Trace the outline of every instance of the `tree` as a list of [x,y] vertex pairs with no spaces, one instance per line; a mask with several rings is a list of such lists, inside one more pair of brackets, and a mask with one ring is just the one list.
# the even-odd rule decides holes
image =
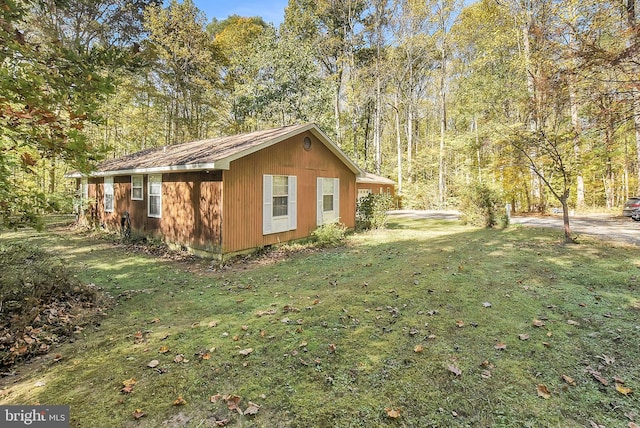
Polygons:
[[[0,8],[0,89],[0,193],[0,215],[3,225],[13,227],[19,224],[38,225],[38,213],[47,208],[47,194],[55,191],[57,161],[86,172],[101,155],[103,147],[87,139],[85,129],[86,125],[99,122],[98,106],[107,94],[113,91],[115,77],[118,69],[132,63],[136,53],[119,43],[119,37],[103,28],[95,33],[101,37],[78,33],[85,29],[70,24],[67,18],[85,12],[83,5],[100,5],[103,9],[114,10],[113,2],[86,1],[81,4],[59,1],[33,1],[19,2],[7,1]],[[50,165],[50,186],[47,190],[36,179],[39,165]],[[101,16],[86,19],[100,26],[103,22]],[[127,35],[128,42],[134,38],[133,25]],[[54,17],[49,24],[43,20],[44,16]]]
[[182,3],[172,0],[167,8],[154,7],[146,9],[145,18],[145,26],[150,33],[149,40],[157,59],[156,68],[161,92],[165,94],[165,133],[166,145],[205,138],[211,131],[215,103],[214,90],[220,84],[218,71],[221,60],[221,55],[211,36],[205,30],[204,14],[190,0],[186,0]]

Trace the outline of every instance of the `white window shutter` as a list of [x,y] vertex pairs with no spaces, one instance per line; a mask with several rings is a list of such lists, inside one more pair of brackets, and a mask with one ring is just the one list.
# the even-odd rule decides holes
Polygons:
[[334,189],[333,200],[334,218],[332,219],[336,220],[340,218],[340,199],[339,195],[340,191],[340,182],[339,178],[334,178]]
[[273,210],[272,206],[273,202],[272,197],[272,175],[264,175],[263,178],[263,234],[267,234],[271,233],[272,229],[272,218]]
[[319,177],[317,177],[317,225],[319,226],[323,224],[323,178]]
[[293,230],[297,229],[297,176],[288,176],[288,212],[289,230]]

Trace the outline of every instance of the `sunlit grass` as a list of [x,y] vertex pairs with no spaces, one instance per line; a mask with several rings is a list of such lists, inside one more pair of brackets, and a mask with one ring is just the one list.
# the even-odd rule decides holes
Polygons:
[[[88,240],[75,234],[4,234],[1,240],[30,239],[65,256],[83,281],[98,284],[118,301],[103,320],[78,334],[75,341],[54,350],[64,358],[56,364],[49,357],[22,369],[17,379],[5,378],[2,403],[71,404],[73,427],[158,426],[182,413],[191,426],[213,426],[216,420],[229,419],[229,426],[369,427],[376,426],[446,426],[581,427],[596,423],[607,426],[626,426],[639,407],[640,370],[637,364],[640,339],[638,280],[640,257],[634,247],[585,240],[579,245],[563,245],[561,233],[515,227],[504,230],[472,229],[450,221],[398,220],[385,231],[354,235],[343,249],[293,253],[276,263],[241,265],[232,270],[211,273],[208,262],[187,265],[126,252],[109,242]],[[242,410],[251,401],[261,406],[256,416],[243,416],[228,409],[225,402],[210,403],[210,397],[218,393],[240,396]],[[615,376],[636,391],[626,396],[615,390]],[[137,381],[132,394],[121,394],[122,382],[133,377]],[[537,397],[537,384],[545,384],[552,393],[549,399]],[[587,370],[598,370],[610,383],[604,387]],[[131,413],[141,408],[147,415],[136,421]],[[401,416],[392,420],[385,409],[399,410]],[[179,395],[188,402],[184,406],[171,405]],[[567,385],[561,375],[575,378],[576,386]],[[146,366],[153,359],[160,361],[157,370]],[[533,327],[533,319],[545,322],[541,327]]]

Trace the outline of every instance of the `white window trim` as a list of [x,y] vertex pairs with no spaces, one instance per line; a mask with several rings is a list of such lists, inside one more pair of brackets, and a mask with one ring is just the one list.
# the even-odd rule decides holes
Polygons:
[[[104,212],[110,213],[114,211],[115,202],[114,189],[114,177],[104,177]],[[107,201],[110,194],[111,198],[111,205],[109,206]]]
[[[157,174],[153,175],[148,175],[148,202],[147,207],[148,217],[157,218],[162,218],[162,174]],[[159,213],[151,213],[151,202],[154,197],[159,197]],[[152,193],[152,185],[158,183],[160,184],[160,190],[159,194]]]
[[[335,178],[317,177],[317,226],[320,226],[324,224],[339,220],[340,200],[339,195],[340,183],[339,178]],[[325,180],[333,180],[334,189],[333,198],[333,211],[324,211],[324,199],[323,184]]]
[[273,179],[274,175],[263,175],[263,235],[283,232],[297,229],[297,176],[287,176],[288,180],[288,212],[286,216],[273,217]]
[[[131,178],[131,200],[140,200],[138,201],[144,200],[144,176],[140,175],[132,175]],[[134,194],[134,189],[140,189],[140,197],[135,197]],[[139,186],[135,186],[134,179],[139,179],[140,181]]]
[[80,191],[81,203],[84,204],[88,203],[88,189],[89,187],[88,182],[88,178],[84,177],[81,180],[80,187]]

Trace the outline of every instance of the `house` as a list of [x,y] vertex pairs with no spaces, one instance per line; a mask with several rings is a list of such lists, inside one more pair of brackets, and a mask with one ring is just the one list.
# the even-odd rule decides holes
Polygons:
[[328,222],[339,221],[349,228],[355,227],[356,195],[356,178],[364,174],[315,124],[304,124],[149,149],[123,157],[102,162],[88,177],[76,172],[67,175],[77,179],[82,198],[91,203],[88,211],[106,228],[118,230],[128,216],[133,234],[156,237],[196,253],[212,255],[218,258],[274,244],[308,237],[318,226]]
[[391,195],[391,197],[395,197],[395,183],[393,180],[367,172],[364,172],[356,178],[357,198],[365,197],[369,194],[381,194],[385,193]]

